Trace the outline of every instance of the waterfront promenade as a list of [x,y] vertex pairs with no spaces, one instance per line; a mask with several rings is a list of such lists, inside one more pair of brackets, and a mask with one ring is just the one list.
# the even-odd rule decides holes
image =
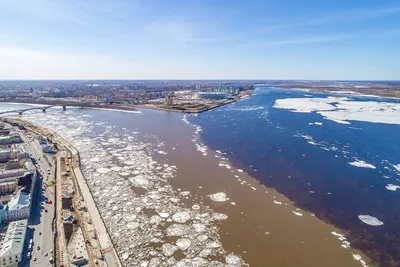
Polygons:
[[[72,160],[71,169],[78,185],[81,195],[86,206],[94,228],[96,232],[96,238],[101,249],[102,257],[99,261],[99,266],[112,267],[121,267],[122,265],[119,260],[118,255],[112,243],[94,200],[80,168],[79,155],[79,151],[64,139],[56,133],[34,124],[19,119],[11,121],[25,127],[25,129],[39,135],[46,136],[52,139],[52,142],[56,144],[59,148],[62,147],[70,153]],[[65,251],[66,247],[61,249]]]

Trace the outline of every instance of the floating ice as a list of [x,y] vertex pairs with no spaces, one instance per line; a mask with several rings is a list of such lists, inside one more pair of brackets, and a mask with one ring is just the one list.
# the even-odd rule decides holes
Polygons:
[[172,225],[168,227],[166,231],[168,236],[182,236],[188,234],[190,231],[190,227],[186,225],[182,224],[172,224]]
[[145,177],[138,175],[140,176],[136,176],[129,179],[131,183],[135,186],[142,187],[147,187],[149,185],[149,181]]
[[282,202],[281,202],[274,200],[273,203],[280,205],[282,205]]
[[243,170],[241,169],[236,170],[239,172],[243,172]]
[[294,214],[298,216],[303,216],[303,214],[299,212],[293,211]]
[[363,261],[361,255],[357,254],[353,254],[352,252],[352,254],[355,260],[360,262],[363,267],[368,267],[368,266],[364,260]]
[[167,243],[166,243],[162,245],[163,254],[168,257],[172,256],[174,253],[178,248],[174,245]]
[[183,211],[185,212],[179,212],[175,213],[172,217],[172,220],[179,223],[183,223],[187,222],[190,218],[190,216],[189,212]]
[[226,193],[222,192],[220,192],[213,194],[209,195],[210,199],[216,202],[223,202],[228,200],[227,196],[226,198]]
[[369,215],[359,215],[358,218],[363,222],[366,224],[373,226],[382,226],[384,223],[377,218]]
[[181,196],[186,196],[190,195],[190,191],[183,191],[181,192],[180,193]]
[[182,250],[187,250],[190,246],[191,245],[191,241],[190,240],[185,238],[181,238],[182,239],[178,239],[176,242],[177,247]]
[[340,245],[344,248],[350,248],[350,242],[348,242],[344,235],[333,231],[333,232],[330,233],[335,236],[340,240],[342,244]]
[[99,173],[104,174],[105,174],[109,172],[111,170],[107,168],[99,168],[95,170]]
[[[219,220],[227,218],[225,214],[214,213],[212,208],[205,206],[201,199],[194,199],[190,205],[184,201],[190,193],[187,191],[177,192],[168,181],[176,177],[177,167],[152,159],[164,146],[156,136],[147,135],[145,140],[152,140],[147,143],[139,141],[139,137],[129,130],[110,125],[106,122],[92,122],[96,116],[89,122],[83,121],[80,117],[84,110],[76,114],[68,112],[57,115],[49,113],[38,116],[32,116],[32,120],[47,126],[52,130],[60,133],[79,150],[83,162],[82,169],[89,187],[92,192],[99,212],[110,235],[111,241],[99,236],[99,241],[108,246],[107,242],[112,242],[121,258],[122,266],[139,266],[143,267],[156,266],[225,266],[219,261],[207,259],[201,256],[217,256],[221,259],[230,254],[221,246],[219,232]],[[189,240],[191,243],[189,247],[181,245],[184,250],[178,261],[174,257],[174,250],[179,248],[171,243],[171,236]],[[198,135],[194,140],[202,148],[207,149],[200,142]],[[190,225],[183,224],[184,220],[188,224],[189,220],[194,220]],[[144,187],[144,190],[134,187]],[[202,129],[196,128],[197,133]],[[183,212],[183,216],[176,215]],[[92,136],[95,132],[97,137]]]
[[216,220],[225,220],[229,217],[225,214],[221,213],[214,213],[212,216],[213,219]]
[[400,189],[400,186],[391,184],[387,184],[386,189],[393,191],[397,191],[395,190]]
[[[326,119],[341,123],[350,124],[347,120],[362,121],[376,123],[400,124],[400,104],[398,103],[367,101],[357,101],[351,100],[345,97],[330,97],[324,98],[289,98],[276,100],[274,106],[275,108],[288,109],[294,112],[305,112],[307,113],[315,111],[321,115]],[[332,104],[336,103],[335,106]]]
[[156,151],[160,154],[166,155],[168,153],[164,151]]
[[203,232],[206,228],[207,227],[203,224],[199,223],[194,223],[193,226],[194,230],[198,233]]
[[393,166],[396,170],[400,172],[400,164],[396,164],[398,165],[393,165]]
[[366,161],[359,160],[355,160],[355,161],[348,163],[351,165],[357,167],[368,168],[375,169],[377,168],[373,165],[365,162]]
[[110,168],[112,171],[118,172],[122,170],[122,167],[116,166],[114,166]]
[[169,217],[169,213],[163,212],[159,212],[161,213],[158,213],[161,218],[165,218],[164,219]]
[[240,257],[230,254],[232,255],[225,256],[225,260],[226,264],[230,267],[239,267],[243,264],[241,264],[241,260]]

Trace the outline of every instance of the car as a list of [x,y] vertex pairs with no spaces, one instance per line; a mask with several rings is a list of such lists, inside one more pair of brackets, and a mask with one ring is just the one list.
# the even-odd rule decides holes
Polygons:
[[39,232],[39,235],[42,235],[42,232]]
[[51,248],[50,253],[53,253],[53,249],[52,250]]
[[33,261],[36,261],[37,260],[35,256],[33,259]]
[[40,246],[37,246],[37,250],[40,250]]
[[48,253],[46,251],[45,256],[48,256]]
[[45,212],[48,212],[47,208],[46,210],[45,208]]

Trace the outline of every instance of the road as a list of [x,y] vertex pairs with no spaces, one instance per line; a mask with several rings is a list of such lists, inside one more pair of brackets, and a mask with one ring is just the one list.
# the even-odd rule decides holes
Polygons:
[[[32,201],[32,207],[29,226],[36,229],[34,231],[30,231],[30,236],[33,240],[32,256],[30,261],[26,261],[25,266],[53,266],[50,262],[50,258],[54,258],[51,252],[52,250],[54,253],[54,234],[52,230],[52,224],[54,216],[54,202],[54,186],[49,183],[54,182],[55,172],[55,165],[53,157],[43,156],[41,148],[36,138],[30,140],[26,137],[22,135],[23,140],[27,145],[27,151],[32,157],[36,159],[36,167],[43,180],[37,179],[36,195]],[[47,204],[45,200],[51,200],[52,204]]]

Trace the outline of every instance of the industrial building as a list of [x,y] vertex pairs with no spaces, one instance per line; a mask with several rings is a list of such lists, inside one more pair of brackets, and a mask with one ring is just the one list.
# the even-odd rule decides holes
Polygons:
[[18,262],[22,262],[23,252],[26,236],[28,220],[24,219],[25,220],[21,220],[9,223],[6,234],[4,238],[1,243],[0,256],[0,266],[18,266]]

